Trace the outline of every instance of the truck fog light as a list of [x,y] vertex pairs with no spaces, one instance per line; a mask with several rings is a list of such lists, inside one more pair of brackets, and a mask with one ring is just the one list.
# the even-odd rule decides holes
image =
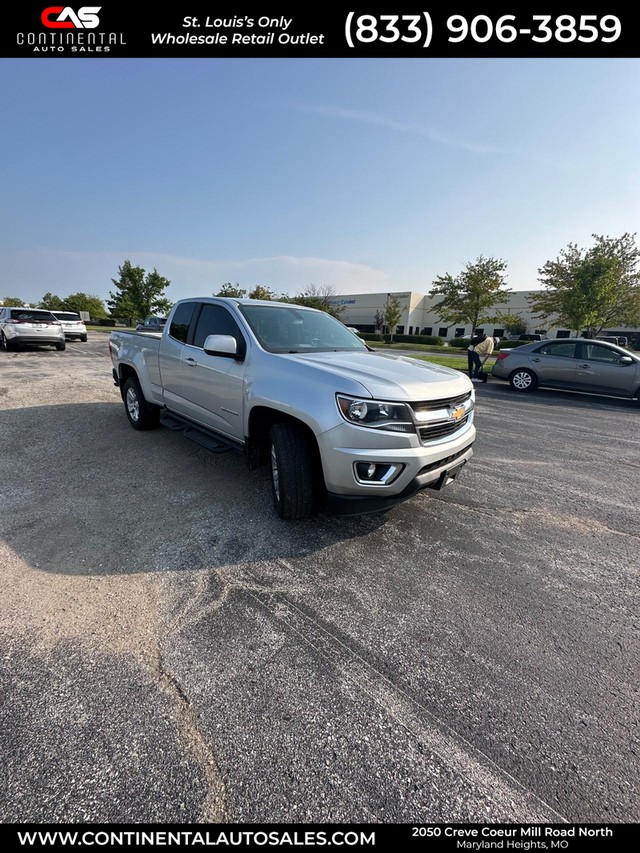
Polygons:
[[362,462],[358,462],[354,465],[356,480],[361,483],[388,485],[398,476],[405,466],[401,464]]

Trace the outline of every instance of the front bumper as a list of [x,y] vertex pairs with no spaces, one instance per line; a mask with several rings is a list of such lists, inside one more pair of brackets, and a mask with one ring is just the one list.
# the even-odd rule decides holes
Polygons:
[[[404,434],[370,430],[344,424],[319,435],[318,440],[330,510],[339,514],[355,514],[383,510],[405,500],[424,488],[440,488],[456,477],[473,454],[472,447],[476,434],[472,413],[464,427],[452,435],[438,440],[422,443],[416,434]],[[357,475],[358,469],[362,470],[362,464],[380,466],[382,472],[386,466],[396,466],[399,471],[388,482],[376,481],[365,481]]]
[[426,465],[426,470],[420,472],[414,478],[400,493],[386,496],[354,495],[340,495],[328,491],[327,497],[329,511],[336,515],[354,515],[385,511],[402,502],[412,497],[420,491],[427,488],[440,490],[453,482],[473,455],[472,444],[463,450],[444,459],[434,468]]

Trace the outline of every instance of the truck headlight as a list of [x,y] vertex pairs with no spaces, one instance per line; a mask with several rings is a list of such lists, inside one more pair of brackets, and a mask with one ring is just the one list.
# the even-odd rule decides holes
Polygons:
[[415,426],[409,409],[405,404],[371,400],[336,395],[338,406],[343,417],[350,423],[360,426],[394,432],[415,433]]

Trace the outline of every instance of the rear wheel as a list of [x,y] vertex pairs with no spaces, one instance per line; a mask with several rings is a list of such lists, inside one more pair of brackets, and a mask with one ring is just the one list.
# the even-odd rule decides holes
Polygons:
[[159,418],[159,412],[158,408],[148,403],[144,397],[138,380],[134,377],[130,377],[125,382],[123,390],[123,398],[127,417],[131,425],[138,430],[146,430],[155,428],[158,424]]
[[538,384],[537,378],[533,372],[524,368],[515,370],[510,376],[509,380],[511,387],[520,392],[528,392],[534,390]]
[[312,459],[308,439],[302,427],[288,423],[279,423],[272,426],[270,433],[269,461],[274,505],[279,516],[286,520],[302,519],[311,515],[314,508],[314,480]]
[[66,348],[66,342],[64,341],[62,342],[56,343],[55,346],[56,350],[60,351],[64,351]]

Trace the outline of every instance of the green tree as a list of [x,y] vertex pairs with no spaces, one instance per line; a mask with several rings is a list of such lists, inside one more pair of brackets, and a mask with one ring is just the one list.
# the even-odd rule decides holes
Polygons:
[[474,329],[481,323],[496,321],[499,315],[488,311],[494,306],[505,301],[511,292],[506,286],[504,275],[506,264],[501,260],[479,256],[474,263],[468,262],[461,274],[455,277],[448,273],[437,278],[433,283],[431,295],[442,299],[433,306],[433,310],[450,325],[456,324],[469,325]]
[[539,270],[539,280],[545,289],[528,297],[532,311],[545,320],[552,318],[555,324],[566,326],[578,334],[586,330],[589,335],[595,335],[608,326],[635,326],[640,324],[640,252],[635,242],[635,234],[624,233],[619,239],[592,234],[595,244],[586,250],[570,242],[555,261],[548,261]]
[[24,301],[17,297],[4,297],[3,302],[4,307],[24,307],[25,305]]
[[49,292],[46,292],[37,306],[39,308],[47,309],[51,311],[64,310],[64,302],[60,297]]
[[503,326],[511,337],[516,337],[527,332],[527,323],[520,315],[500,312],[496,315],[495,321],[497,325]]
[[250,299],[267,300],[273,300],[276,295],[274,291],[267,287],[262,285],[257,285],[248,295]]
[[334,287],[330,285],[326,285],[318,286],[311,283],[307,288],[293,297],[285,297],[286,301],[320,310],[330,314],[338,319],[341,319],[344,308],[341,304],[337,304],[337,295]]
[[77,312],[89,312],[91,319],[98,319],[107,317],[108,313],[102,299],[95,295],[79,292],[66,297],[63,301],[63,308],[60,310],[65,310]]
[[171,303],[164,295],[165,289],[170,285],[170,281],[159,274],[155,268],[152,272],[145,274],[145,270],[139,266],[133,266],[127,259],[118,271],[119,278],[112,281],[116,289],[115,293],[110,291],[110,299],[106,301],[112,316],[131,318],[137,320],[142,320],[149,316],[156,314],[167,314],[171,307]]
[[247,292],[246,289],[242,289],[236,281],[235,285],[229,282],[223,284],[220,290],[214,296],[226,297],[241,298],[245,297]]
[[400,301],[397,296],[390,296],[386,302],[384,315],[385,321],[385,325],[390,336],[390,340],[393,341],[394,334],[402,316],[402,311]]

